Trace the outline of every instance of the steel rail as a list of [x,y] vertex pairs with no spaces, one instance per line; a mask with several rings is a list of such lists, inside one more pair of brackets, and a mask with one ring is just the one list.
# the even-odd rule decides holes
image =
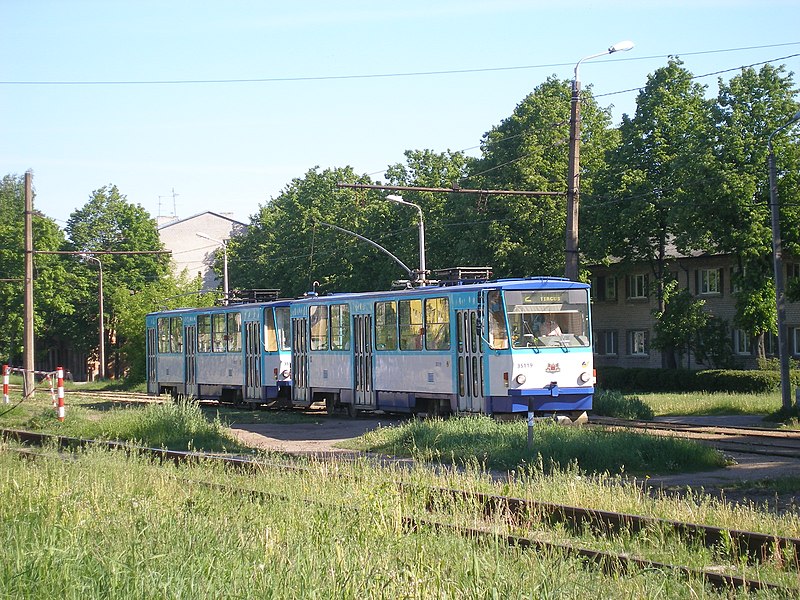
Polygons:
[[417,531],[424,527],[448,531],[472,538],[493,539],[502,539],[508,546],[518,546],[526,549],[531,548],[541,551],[566,551],[568,554],[589,560],[599,565],[604,572],[612,574],[617,573],[629,573],[633,566],[644,570],[652,569],[677,572],[688,578],[697,577],[717,588],[727,589],[736,588],[752,591],[767,590],[789,592],[788,588],[775,584],[722,573],[709,569],[695,569],[684,566],[658,562],[628,555],[596,550],[565,543],[550,542],[532,538],[499,533],[491,530],[450,525],[435,521],[415,519],[406,517],[403,522],[411,531]]

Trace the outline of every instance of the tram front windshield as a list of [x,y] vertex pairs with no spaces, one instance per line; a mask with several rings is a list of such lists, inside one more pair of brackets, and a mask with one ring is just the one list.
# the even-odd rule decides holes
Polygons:
[[589,302],[587,290],[582,289],[574,290],[528,291],[504,291],[504,299],[512,348],[561,347],[588,347],[590,343],[589,330]]

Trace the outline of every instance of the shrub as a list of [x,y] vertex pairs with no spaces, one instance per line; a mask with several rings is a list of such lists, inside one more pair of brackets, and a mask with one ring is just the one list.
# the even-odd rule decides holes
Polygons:
[[597,415],[628,419],[652,420],[654,417],[653,409],[636,396],[625,397],[621,392],[614,390],[599,390],[595,395],[593,401],[593,413]]
[[[780,375],[777,371],[754,370],[725,370],[719,369],[699,371],[692,371],[684,369],[662,369],[609,367],[598,370],[598,385],[605,389],[619,390],[624,393],[643,392],[689,392],[694,391],[744,393],[765,393],[780,389]],[[792,386],[800,385],[800,371],[792,371],[791,376]]]

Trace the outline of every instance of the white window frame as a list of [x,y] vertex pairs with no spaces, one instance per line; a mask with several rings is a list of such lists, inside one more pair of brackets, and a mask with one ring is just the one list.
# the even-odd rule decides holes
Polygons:
[[647,289],[648,285],[647,274],[636,274],[632,275],[629,275],[629,287],[628,291],[629,295],[628,298],[636,300],[648,298],[648,291]]
[[745,331],[741,329],[736,329],[733,333],[733,339],[734,353],[743,356],[748,356],[752,355],[752,340],[750,335]]
[[721,294],[721,279],[719,269],[705,268],[707,269],[699,269],[699,295],[717,295]]
[[792,350],[792,354],[796,356],[800,354],[800,327],[795,327],[791,330],[792,332],[792,343],[793,347]]
[[647,346],[648,334],[647,330],[630,330],[628,333],[628,352],[630,356],[649,356],[649,350]]
[[786,279],[788,280],[798,278],[800,278],[800,263],[795,262],[791,262],[786,264]]

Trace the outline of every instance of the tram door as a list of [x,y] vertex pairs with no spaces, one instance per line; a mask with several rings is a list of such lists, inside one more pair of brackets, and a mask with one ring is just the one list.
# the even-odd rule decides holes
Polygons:
[[147,387],[148,394],[153,395],[159,395],[159,386],[157,372],[157,345],[158,341],[157,336],[157,331],[155,327],[147,328],[147,378],[148,382]]
[[198,392],[197,386],[196,369],[196,325],[186,325],[184,328],[184,346],[185,350],[184,357],[185,362],[184,369],[184,379],[185,389],[184,393],[186,397],[196,397]]
[[357,314],[352,316],[354,321],[354,351],[353,356],[354,362],[353,366],[354,378],[354,404],[361,408],[375,408],[375,394],[373,382],[372,331],[371,315],[363,315]]
[[245,400],[261,400],[262,396],[261,379],[260,353],[261,345],[261,327],[259,322],[245,322]]
[[292,330],[292,347],[291,370],[293,378],[292,393],[292,400],[293,404],[298,404],[309,405],[311,401],[308,376],[309,368],[308,341],[308,318],[293,318],[291,322]]
[[478,323],[478,314],[476,310],[456,310],[457,325],[458,379],[458,408],[460,412],[480,412],[484,406],[483,385],[483,363],[482,348]]

